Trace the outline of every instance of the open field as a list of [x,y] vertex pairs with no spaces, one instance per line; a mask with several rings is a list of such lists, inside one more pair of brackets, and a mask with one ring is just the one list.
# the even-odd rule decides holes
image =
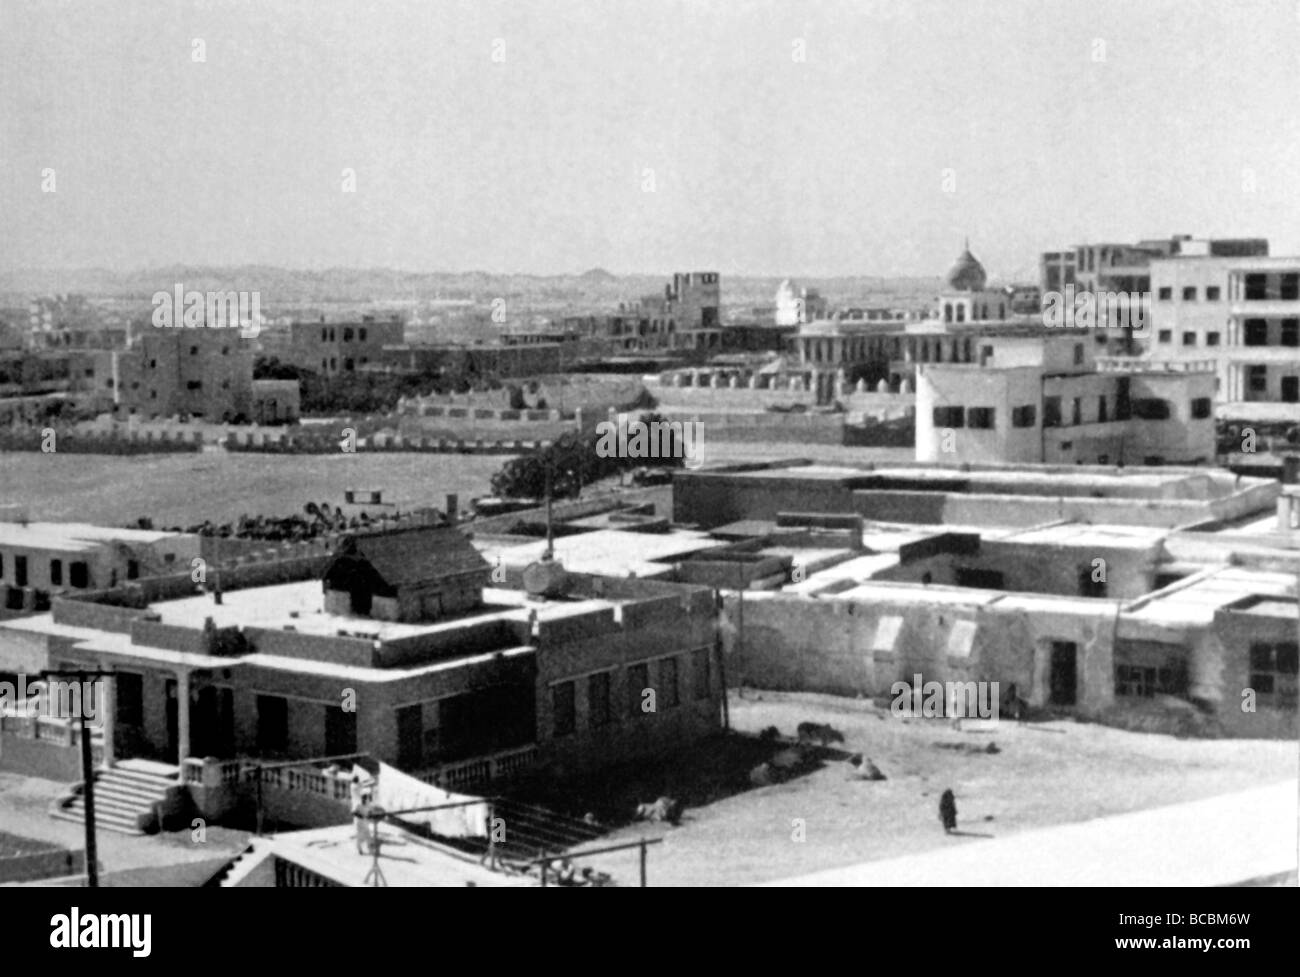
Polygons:
[[366,453],[325,455],[197,454],[123,456],[4,453],[0,455],[0,501],[25,503],[32,520],[80,521],[113,526],[132,525],[142,516],[152,517],[155,527],[233,520],[246,513],[281,517],[301,512],[305,501],[343,503],[344,489],[383,489],[384,499],[403,510],[422,505],[443,506],[445,493],[458,492],[463,510],[472,496],[488,494],[490,478],[511,456],[392,453]]
[[[1297,777],[1298,758],[1295,742],[1240,740],[1182,740],[1163,735],[1131,733],[1097,725],[1062,721],[1020,725],[1007,721],[989,732],[957,731],[941,720],[898,720],[866,701],[816,695],[746,692],[746,699],[730,698],[733,729],[752,735],[773,724],[789,739],[802,721],[830,722],[845,734],[846,744],[823,752],[822,768],[782,784],[758,788],[748,785],[747,768],[757,748],[766,756],[778,749],[750,741],[743,750],[715,742],[681,763],[645,773],[614,799],[625,816],[628,802],[672,792],[688,804],[680,827],[631,824],[600,839],[600,845],[634,840],[643,834],[666,839],[649,851],[650,884],[743,884],[787,878],[872,860],[900,857],[1030,830],[1206,798]],[[855,751],[871,757],[888,779],[878,782],[849,780],[845,756]],[[946,787],[955,791],[961,835],[945,836],[938,817],[938,798]],[[636,884],[630,859],[614,854],[592,862],[618,876],[621,884]],[[1296,821],[1295,797],[1284,815]],[[982,752],[993,741],[1000,753]],[[796,840],[800,818],[805,841]]]

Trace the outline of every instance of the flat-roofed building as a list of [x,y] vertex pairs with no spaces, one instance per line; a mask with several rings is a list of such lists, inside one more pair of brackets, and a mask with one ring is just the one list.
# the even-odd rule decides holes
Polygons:
[[509,588],[523,573],[512,567],[500,586],[466,588],[489,567],[456,530],[419,528],[355,534],[336,558],[283,566],[253,564],[210,569],[207,584],[221,593],[197,593],[189,573],[143,579],[77,598],[55,599],[49,612],[0,624],[0,672],[78,665],[113,670],[104,742],[110,756],[140,758],[191,767],[200,782],[205,758],[312,759],[362,754],[443,785],[463,787],[540,771],[564,777],[684,747],[720,729],[722,693],[712,590],[684,584],[568,574],[561,594],[552,600]]
[[113,586],[138,578],[189,569],[191,561],[200,554],[200,541],[197,535],[158,531],[114,528],[81,523],[27,522],[20,511],[0,509],[0,617],[48,609],[52,596]]
[[1211,363],[1190,360],[1173,366],[1110,358],[1095,362],[1092,344],[1083,334],[1055,331],[1026,336],[991,336],[980,339],[978,360],[973,363],[930,363],[917,368],[916,460],[949,463],[980,462],[1119,465],[1199,464],[1212,462],[1216,454],[1213,411],[1214,379]]
[[355,372],[370,364],[385,362],[384,346],[401,346],[404,342],[405,325],[397,315],[385,318],[365,314],[360,319],[343,321],[325,321],[324,315],[317,321],[295,321],[283,326],[270,326],[263,328],[260,338],[265,355],[323,376],[333,376]]
[[1229,403],[1251,402],[1300,403],[1300,257],[1232,257],[1202,256],[1159,260],[1151,262],[1151,310],[1144,344],[1146,354],[1153,359],[1178,361],[1210,359],[1215,364],[1218,400]]

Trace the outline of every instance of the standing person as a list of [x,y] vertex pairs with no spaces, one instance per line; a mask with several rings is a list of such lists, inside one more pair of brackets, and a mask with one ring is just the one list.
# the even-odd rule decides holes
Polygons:
[[957,829],[957,812],[954,795],[951,789],[946,789],[942,794],[939,805],[939,814],[946,833],[951,833]]
[[367,828],[367,820],[365,816],[368,798],[365,796],[359,775],[354,771],[350,787],[350,806],[355,828],[358,854],[366,854],[369,846],[369,840]]

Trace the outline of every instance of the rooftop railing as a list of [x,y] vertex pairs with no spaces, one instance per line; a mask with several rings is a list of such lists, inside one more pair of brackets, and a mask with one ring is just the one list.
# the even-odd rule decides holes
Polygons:
[[1212,359],[1170,359],[1164,360],[1124,357],[1096,357],[1095,362],[1097,372],[1114,373],[1213,373],[1216,368],[1216,361]]

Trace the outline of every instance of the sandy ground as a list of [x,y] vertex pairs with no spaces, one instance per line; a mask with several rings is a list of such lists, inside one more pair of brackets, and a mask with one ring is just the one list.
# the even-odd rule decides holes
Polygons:
[[887,886],[1162,886],[1195,887],[1248,884],[1295,885],[1297,860],[1296,781],[1283,782],[1201,800],[1050,828],[1023,832],[973,845],[943,846],[924,853],[827,871],[776,883],[801,886],[858,885]]
[[[107,830],[97,831],[98,858],[105,876],[124,871],[154,870],[160,881],[169,866],[233,857],[247,845],[248,834],[215,826],[207,826],[200,842],[191,831],[170,832],[153,836],[130,836]],[[30,838],[50,842],[71,850],[82,850],[86,846],[82,823],[54,818],[49,813],[50,804],[67,792],[67,785],[44,779],[0,773],[0,830]]]
[[141,516],[152,517],[155,527],[237,519],[241,514],[277,516],[299,515],[308,500],[342,506],[345,489],[383,490],[385,500],[403,510],[428,504],[442,508],[446,493],[459,493],[462,507],[467,507],[471,497],[490,494],[490,478],[509,460],[509,456],[407,453],[366,453],[326,455],[196,454],[117,456],[14,452],[0,454],[0,502],[26,503],[31,520],[78,521],[114,526],[131,525]]
[[[732,728],[752,735],[773,724],[788,738],[801,721],[829,722],[845,734],[846,744],[824,754],[821,769],[778,785],[749,787],[744,769],[731,773],[732,790],[689,808],[680,827],[631,824],[601,839],[601,845],[656,836],[664,841],[649,851],[649,884],[741,884],[780,880],[876,860],[897,858],[955,845],[980,844],[1030,830],[1187,802],[1297,778],[1300,750],[1295,742],[1240,740],[1182,740],[1159,734],[1132,733],[1091,724],[1062,721],[1021,725],[1006,721],[989,731],[955,731],[940,720],[897,720],[867,701],[815,695],[748,692],[731,700]],[[855,751],[869,756],[889,779],[879,782],[851,780],[844,756]],[[961,835],[945,836],[938,815],[939,796],[946,787],[955,791]],[[635,884],[635,860],[621,854],[595,859],[624,884]],[[690,783],[646,782],[644,801],[665,787],[690,797]],[[1296,824],[1295,791],[1289,805],[1281,815]],[[994,741],[1000,753],[983,752]]]

